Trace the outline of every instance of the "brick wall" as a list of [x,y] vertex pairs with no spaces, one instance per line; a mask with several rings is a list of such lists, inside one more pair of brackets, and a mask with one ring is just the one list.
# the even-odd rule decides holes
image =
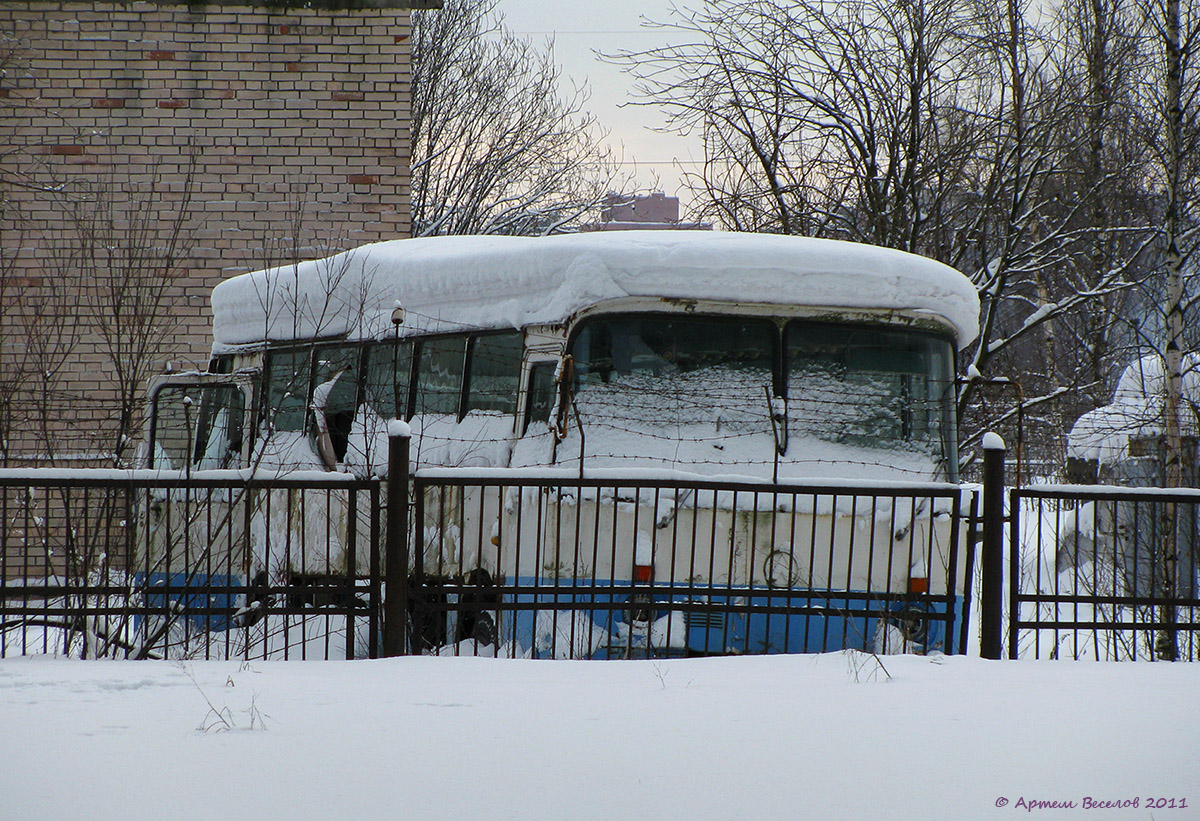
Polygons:
[[[167,234],[179,214],[184,228],[175,246],[185,256],[169,275],[170,317],[144,332],[150,346],[121,348],[123,355],[204,367],[210,342],[208,293],[221,278],[295,257],[307,258],[376,240],[406,236],[410,229],[408,204],[409,12],[401,10],[328,11],[190,7],[155,4],[0,2],[0,277],[0,431],[8,458],[49,450],[61,456],[109,453],[115,424],[113,347],[96,311],[118,316],[110,274],[129,258],[124,246],[171,247]],[[46,432],[39,425],[46,407],[65,409]],[[81,239],[79,216],[90,222],[93,239]],[[161,273],[151,264],[139,269],[161,282]]]

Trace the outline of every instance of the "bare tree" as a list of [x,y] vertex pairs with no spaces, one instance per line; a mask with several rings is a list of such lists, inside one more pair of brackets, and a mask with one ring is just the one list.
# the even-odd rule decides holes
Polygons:
[[[1195,61],[1200,57],[1200,13],[1189,4],[1183,8],[1178,0],[1149,0],[1141,5],[1151,33],[1155,57],[1152,99],[1159,138],[1155,143],[1164,207],[1161,231],[1163,251],[1161,272],[1165,339],[1163,353],[1165,392],[1163,407],[1164,454],[1164,477],[1168,487],[1183,486],[1183,440],[1180,415],[1184,407],[1183,378],[1188,281],[1194,277],[1194,257],[1200,232],[1193,204],[1200,178],[1200,85]],[[1159,578],[1164,597],[1176,596],[1178,553],[1181,547],[1173,527],[1165,528],[1159,551]],[[1166,627],[1157,633],[1155,649],[1161,659],[1174,660],[1178,655],[1175,631]],[[1167,626],[1175,621],[1174,605],[1163,605],[1160,619]],[[1170,508],[1164,515],[1173,520],[1175,511]]]
[[602,136],[595,118],[582,109],[587,95],[579,88],[565,95],[552,50],[541,51],[506,30],[495,0],[448,0],[440,11],[414,13],[412,73],[412,203],[414,236],[478,233],[545,234],[560,231],[597,207],[607,192],[618,186],[612,152],[601,144]]
[[[1096,292],[1105,274],[1116,266],[1127,265],[1126,281],[1144,282],[1153,258],[1147,243],[1154,221],[1155,199],[1147,194],[1145,182],[1151,174],[1145,136],[1150,124],[1139,104],[1139,84],[1146,67],[1141,20],[1132,0],[1065,0],[1054,12],[1054,57],[1060,92],[1079,113],[1060,122],[1060,144],[1077,148],[1064,154],[1056,200],[1073,210],[1073,229],[1081,236],[1050,280],[1043,280],[1049,302],[1067,294]],[[1137,294],[1127,289],[1102,292],[1044,326],[1047,358],[1062,365],[1055,374],[1060,384],[1072,384],[1075,390],[1071,417],[1107,402],[1114,378],[1133,356],[1128,347],[1137,347],[1136,331],[1128,320],[1137,314]]]
[[116,395],[116,416],[108,453],[115,466],[125,464],[137,439],[143,402],[142,392],[149,377],[160,370],[163,357],[173,348],[175,331],[175,303],[181,291],[175,283],[190,252],[191,205],[195,165],[192,160],[181,182],[169,185],[156,170],[142,187],[118,186],[110,176],[90,181],[63,203],[71,226],[67,236],[55,245],[55,266],[81,286],[83,315],[110,372]]
[[732,228],[838,237],[914,250],[932,242],[938,212],[957,206],[947,197],[964,186],[980,117],[972,111],[981,79],[970,61],[970,41],[957,34],[974,23],[962,5],[925,3],[895,4],[864,0],[836,5],[815,0],[789,4],[750,0],[736,4],[705,2],[700,11],[683,11],[669,27],[684,39],[684,44],[612,56],[639,78],[642,103],[666,106],[673,129],[702,134],[706,152],[704,178],[695,181],[711,215]]
[[23,134],[7,110],[11,107],[10,90],[18,87],[26,71],[19,39],[13,30],[0,28],[0,123],[0,310],[7,319],[0,329],[0,464],[7,464],[15,447],[14,436],[22,418],[19,408],[32,373],[30,366],[30,334],[25,332],[28,302],[22,297],[32,284],[21,277],[18,261],[25,222],[18,203],[12,194],[15,190],[34,187],[30,165],[36,162],[36,154],[29,151]]
[[0,29],[0,101],[0,215],[12,220],[11,210],[15,205],[10,192],[19,189],[42,190],[46,187],[34,171],[42,169],[37,154],[37,137],[22,128],[19,118],[8,116],[14,91],[20,95],[28,83],[28,67],[21,41],[16,32],[9,28]]
[[[65,392],[68,371],[82,367],[71,359],[86,350],[98,350],[115,384],[116,411],[111,441],[100,445],[106,459],[123,464],[137,430],[143,385],[173,341],[175,322],[168,316],[182,262],[186,256],[194,161],[189,158],[183,180],[169,185],[156,170],[141,187],[117,183],[118,172],[82,175],[49,161],[45,123],[33,121],[27,107],[6,118],[4,109],[36,89],[26,64],[24,44],[14,31],[0,33],[0,143],[0,229],[6,233],[0,246],[0,306],[7,320],[0,332],[0,457],[7,461],[12,453],[37,451],[39,458],[52,460],[87,440],[92,451],[99,437],[79,429],[86,418],[79,400],[107,401],[105,393],[85,397]],[[43,236],[49,243],[29,249],[21,247],[26,234]],[[64,227],[47,234],[45,213],[57,213],[54,223]],[[36,116],[62,120],[58,110],[44,109]]]
[[[12,446],[13,427],[17,418],[16,405],[27,375],[21,350],[17,347],[18,341],[9,333],[0,333],[0,465],[8,465]],[[9,313],[17,303],[16,294],[20,287],[16,275],[16,251],[10,249],[7,236],[0,236],[0,310]]]
[[[1136,160],[1105,152],[1090,177],[1079,173],[1077,159],[1094,135],[1087,127],[1067,128],[1088,112],[1112,125],[1121,115],[1114,105],[1100,106],[1061,69],[1072,61],[1051,16],[1030,13],[1024,0],[966,4],[856,0],[852,2],[745,0],[729,4],[706,0],[697,11],[681,9],[669,26],[682,44],[612,56],[640,79],[641,103],[666,106],[672,127],[704,137],[705,166],[693,183],[706,214],[730,228],[825,236],[894,247],[940,259],[973,277],[983,301],[982,334],[968,361],[971,374],[1012,370],[1054,360],[1042,346],[1054,345],[1052,319],[1077,315],[1096,300],[1113,302],[1143,274],[1148,231],[1145,213],[1104,210],[1119,180],[1136,179]],[[1105,252],[1102,266],[1065,281],[1063,274],[1099,245]],[[1097,89],[1117,74],[1101,61],[1092,84]],[[1055,393],[1057,376],[1050,372],[1031,395]],[[962,409],[975,398],[975,386],[963,391]]]
[[1187,281],[1192,275],[1192,260],[1200,233],[1193,202],[1200,179],[1200,162],[1196,156],[1200,146],[1200,85],[1195,62],[1200,55],[1200,14],[1189,7],[1185,14],[1177,0],[1165,0],[1160,3],[1147,3],[1144,7],[1158,53],[1158,84],[1154,107],[1161,137],[1156,146],[1165,203],[1161,231],[1163,247],[1162,275],[1164,296],[1165,338],[1164,353],[1166,385],[1164,429],[1166,433],[1166,480],[1169,487],[1180,487],[1182,479],[1181,438],[1179,415],[1182,404],[1183,353],[1186,346],[1184,323],[1186,304]]

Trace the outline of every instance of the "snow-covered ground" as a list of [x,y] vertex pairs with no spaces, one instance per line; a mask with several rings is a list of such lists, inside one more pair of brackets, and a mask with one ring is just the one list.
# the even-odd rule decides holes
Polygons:
[[[885,657],[838,654],[626,662],[551,662],[429,657],[357,662],[102,662],[33,657],[0,659],[0,819],[653,818],[1007,818],[1024,816],[1171,819],[1200,818],[1200,664],[993,662],[964,657]],[[1137,801],[1137,808],[1087,809],[1088,801]],[[1070,809],[1045,809],[1043,801],[1074,802]]]

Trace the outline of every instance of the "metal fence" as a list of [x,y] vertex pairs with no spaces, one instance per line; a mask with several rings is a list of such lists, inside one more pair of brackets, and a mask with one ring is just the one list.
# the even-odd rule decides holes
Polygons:
[[1112,487],[1037,486],[1010,490],[1009,593],[1009,657],[1127,660],[1151,659],[1200,661],[1200,490],[1129,489]]
[[79,657],[172,658],[347,658],[376,655],[379,644],[380,582],[380,484],[337,475],[246,479],[236,474],[170,477],[152,472],[0,470],[0,656],[54,652]]
[[[401,503],[384,507],[382,483],[326,474],[275,478],[96,471],[3,471],[0,479],[0,655],[56,653],[79,657],[178,658],[350,658],[392,653],[454,653],[561,658],[597,658],[820,651],[850,647],[881,652],[961,651],[966,643],[974,494],[946,485],[856,487],[572,478],[464,471],[426,471],[409,478],[400,464],[391,496]],[[385,539],[381,519],[386,508],[391,538]]]
[[966,642],[972,556],[970,529],[977,494],[952,485],[872,486],[785,485],[703,481],[569,478],[498,472],[425,470],[414,476],[408,651],[549,658],[614,658],[823,651],[852,648],[876,652],[961,652]]
[[411,476],[396,436],[388,484],[336,474],[293,474],[284,477],[113,471],[0,471],[0,656],[52,652],[78,657],[181,658],[358,658],[414,652],[548,658],[631,658],[858,649],[873,652],[962,652],[967,648],[976,542],[981,543],[981,654],[998,659],[1006,624],[1008,657],[1200,660],[1200,492],[1070,486],[1003,488],[1003,452],[994,451],[983,489],[935,484],[784,484],[596,476],[549,471],[422,470]]

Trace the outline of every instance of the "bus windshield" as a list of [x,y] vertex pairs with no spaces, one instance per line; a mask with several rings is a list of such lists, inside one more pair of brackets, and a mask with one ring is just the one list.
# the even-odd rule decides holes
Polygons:
[[922,452],[945,463],[953,476],[954,409],[953,346],[948,340],[923,332],[851,324],[794,322],[786,327],[786,353],[790,435],[807,436],[834,443]]
[[707,425],[709,437],[718,429],[745,432],[770,432],[769,399],[772,387],[776,329],[770,321],[744,318],[635,314],[593,319],[582,325],[570,346],[575,364],[576,402],[582,421],[626,431],[658,426]]
[[[817,440],[850,448],[883,449],[926,455],[954,476],[953,343],[929,332],[864,324],[804,321],[780,322],[758,318],[693,315],[621,314],[584,320],[572,340],[575,400],[581,422],[592,427],[638,432],[671,425],[675,437],[707,439],[716,435],[763,434],[775,437],[781,452],[790,451],[789,459],[820,458],[801,442]],[[786,424],[772,398],[787,396]]]

